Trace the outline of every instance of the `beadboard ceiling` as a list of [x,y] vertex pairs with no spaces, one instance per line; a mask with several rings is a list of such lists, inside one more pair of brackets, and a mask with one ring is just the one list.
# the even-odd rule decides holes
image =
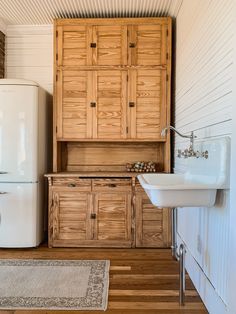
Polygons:
[[169,16],[176,17],[183,0],[19,0],[0,0],[0,19],[7,25],[28,25],[51,24],[54,18],[73,18],[100,17],[104,18],[113,17],[138,17],[145,16],[143,17],[154,16]]

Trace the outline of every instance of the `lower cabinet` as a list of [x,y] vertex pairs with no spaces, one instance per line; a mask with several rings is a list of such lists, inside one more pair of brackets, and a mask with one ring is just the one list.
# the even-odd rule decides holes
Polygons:
[[170,223],[170,208],[165,208],[161,209],[154,206],[150,201],[148,197],[145,192],[140,189],[136,192],[135,199],[135,209],[136,243],[136,247],[168,247],[170,244],[171,231],[169,221]]
[[51,196],[52,198],[51,205],[49,209],[49,246],[75,246],[84,245],[89,246],[92,244],[93,236],[93,220],[91,219],[92,213],[92,194],[85,192],[74,191],[71,187],[72,191],[62,188],[57,189],[52,191]]
[[54,177],[49,177],[49,247],[142,247],[168,247],[170,243],[170,209],[158,209],[151,204],[147,196],[139,184],[136,183],[135,190],[131,178],[107,179],[82,179],[70,177]]
[[[84,181],[84,185],[80,180],[66,179],[68,178],[60,179],[51,180],[51,185],[49,189],[49,247],[131,247],[132,242],[131,235],[131,215],[132,211],[131,180],[111,179],[113,180],[105,179],[104,180],[98,179],[90,180],[90,186],[88,181]],[[81,191],[82,187],[88,191]]]

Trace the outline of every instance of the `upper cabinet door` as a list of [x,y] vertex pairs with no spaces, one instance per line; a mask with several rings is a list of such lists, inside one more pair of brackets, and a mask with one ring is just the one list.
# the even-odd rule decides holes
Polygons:
[[93,73],[90,71],[62,70],[64,71],[58,71],[56,83],[56,103],[57,139],[83,139],[92,137],[92,106],[91,104],[92,100],[91,96],[93,87],[92,82]]
[[128,113],[129,119],[129,137],[133,139],[146,140],[161,140],[161,129],[165,126],[167,117],[166,96],[166,71],[158,69],[153,70],[147,69],[140,69],[138,70],[130,70],[129,77],[129,109]]
[[127,65],[127,26],[123,25],[99,26],[87,26],[79,25],[77,26],[58,26],[56,30],[56,62],[57,66],[78,66],[99,65],[108,66]]
[[56,66],[84,66],[92,64],[92,49],[90,45],[92,42],[92,26],[79,25],[75,26],[58,26],[56,30]]
[[102,139],[126,139],[126,108],[127,98],[126,94],[127,86],[127,71],[123,70],[101,70],[94,72],[94,93],[95,91],[94,97],[96,104],[95,110],[93,112],[93,138]]
[[93,50],[93,65],[102,65],[106,66],[127,65],[127,26],[121,25],[114,25],[110,26],[93,26],[93,41],[96,46]]
[[162,65],[166,65],[168,56],[167,55],[166,45],[167,45],[166,39],[167,37],[167,25],[160,23],[161,24],[143,25],[135,25],[129,26],[128,47],[129,65],[146,66]]

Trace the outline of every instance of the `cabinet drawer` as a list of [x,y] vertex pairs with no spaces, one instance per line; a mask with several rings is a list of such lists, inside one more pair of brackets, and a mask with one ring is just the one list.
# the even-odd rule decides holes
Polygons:
[[74,188],[78,188],[82,191],[91,191],[91,180],[89,179],[84,179],[73,177],[54,177],[52,182],[54,187],[63,187]]
[[110,191],[114,190],[119,191],[131,191],[131,180],[129,179],[93,179],[92,184],[93,191]]

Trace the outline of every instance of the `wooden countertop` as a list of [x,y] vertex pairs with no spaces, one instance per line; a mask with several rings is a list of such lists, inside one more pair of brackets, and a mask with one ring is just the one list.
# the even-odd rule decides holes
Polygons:
[[105,172],[103,171],[91,172],[85,171],[87,172],[62,172],[45,174],[45,177],[126,177],[130,178],[135,177],[139,174],[143,174],[142,173],[134,172],[111,172],[109,171]]

